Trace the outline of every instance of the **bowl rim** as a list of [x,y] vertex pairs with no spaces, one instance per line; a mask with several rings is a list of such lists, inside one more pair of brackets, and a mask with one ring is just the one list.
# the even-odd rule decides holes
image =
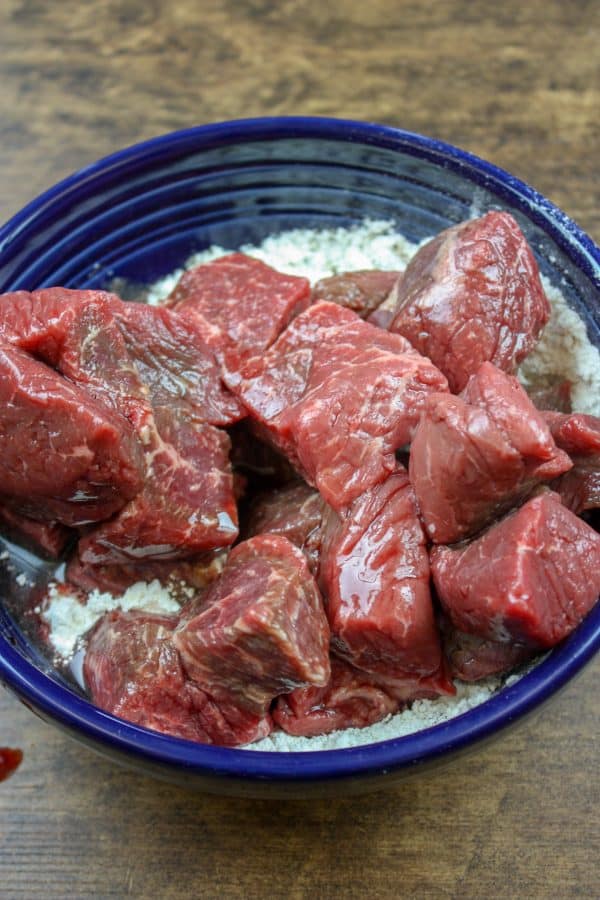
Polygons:
[[[28,705],[92,742],[139,758],[193,773],[255,780],[288,781],[330,780],[416,767],[479,742],[522,718],[566,685],[600,649],[600,607],[599,603],[568,639],[519,680],[461,715],[414,733],[370,744],[340,749],[297,751],[256,751],[197,744],[136,726],[102,711],[25,660],[8,640],[0,634],[0,679]],[[201,149],[226,143],[294,138],[355,142],[385,148],[434,161],[508,200],[547,233],[586,276],[600,289],[600,248],[572,219],[530,186],[499,167],[444,141],[377,123],[327,117],[286,116],[240,119],[197,126],[157,136],[124,148],[77,171],[36,197],[0,227],[0,259],[15,238],[33,227],[58,202],[82,193],[92,194],[98,178],[117,174],[132,164],[195,147]]]

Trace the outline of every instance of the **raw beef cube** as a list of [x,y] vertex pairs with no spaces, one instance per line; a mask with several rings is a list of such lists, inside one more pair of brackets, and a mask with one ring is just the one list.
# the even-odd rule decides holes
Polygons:
[[237,537],[237,509],[233,493],[233,481],[228,461],[229,438],[225,432],[210,425],[195,427],[179,422],[170,428],[163,422],[158,429],[162,438],[155,445],[143,491],[112,520],[99,526],[79,541],[79,556],[84,563],[99,564],[118,562],[130,563],[148,559],[165,560],[182,558],[231,544]]
[[349,310],[330,303],[317,303],[296,318],[269,351],[244,363],[233,351],[226,358],[227,382],[240,397],[262,433],[290,459],[309,483],[316,487],[331,506],[341,509],[372,486],[384,480],[395,467],[395,451],[410,441],[428,393],[447,390],[446,380],[430,362],[414,351],[405,340],[366,323]]
[[130,355],[134,359],[140,378],[149,390],[152,408],[167,407],[185,417],[186,421],[200,424],[229,425],[243,416],[241,405],[222,383],[220,369],[212,351],[203,341],[201,333],[194,320],[169,310],[135,303],[123,303],[116,317]]
[[592,457],[600,455],[600,418],[594,416],[578,413],[574,413],[567,415],[557,412],[545,411],[543,416],[558,447],[565,451],[574,458],[585,457]]
[[257,497],[251,507],[248,521],[244,530],[246,537],[267,533],[280,535],[286,538],[305,553],[311,573],[316,574],[319,562],[321,543],[321,527],[325,504],[319,493],[302,482],[297,482],[289,486],[268,492]]
[[556,644],[572,631],[597,601],[600,588],[600,535],[561,504],[558,496],[552,492],[546,492],[529,501],[466,546],[434,548],[431,555],[432,571],[437,592],[444,609],[457,629],[494,641],[506,642],[513,641],[534,647],[547,648]]
[[175,618],[140,612],[116,612],[106,613],[91,634],[84,662],[84,678],[93,702],[105,711],[138,725],[192,741],[230,746],[247,743],[267,736],[273,728],[269,715],[255,716],[230,704],[219,706],[200,688],[186,678],[179,656],[172,642]]
[[346,510],[338,515],[331,510],[324,520],[320,570],[320,578],[335,651],[358,668],[392,678],[410,678],[413,682],[440,670],[441,650],[429,586],[429,563],[425,537],[417,517],[415,498],[405,470],[400,469],[381,484],[364,493]]
[[398,711],[399,703],[378,686],[369,681],[368,676],[341,660],[334,657],[331,661],[331,678],[326,686],[297,688],[292,692],[277,699],[272,715],[275,724],[288,734],[307,737],[329,733],[338,729],[367,727]]
[[357,313],[361,318],[365,319],[375,312],[388,297],[401,274],[397,271],[367,270],[356,270],[328,277],[316,282],[311,292],[311,302],[315,303],[321,301],[332,302],[348,308]]
[[507,212],[490,212],[480,218],[463,223],[443,231],[416,253],[397,285],[396,312],[389,329],[406,337],[415,348],[431,359],[446,376],[453,392],[462,390],[468,379],[486,360],[511,374],[533,348],[550,315],[550,306],[542,288],[536,261],[515,219]]
[[222,575],[207,591],[202,611],[196,616],[181,623],[173,637],[188,675],[218,702],[226,700],[258,716],[262,715],[276,696],[304,685],[324,686],[330,677],[329,632],[320,595],[301,552],[282,536],[260,535],[237,545],[231,552]]
[[35,553],[47,558],[54,559],[59,557],[73,536],[73,532],[62,524],[55,522],[40,522],[15,512],[9,508],[0,506],[0,530],[11,540],[23,545]]
[[227,550],[213,550],[190,559],[162,561],[148,560],[138,564],[116,564],[92,565],[82,562],[77,553],[71,558],[66,568],[65,579],[69,584],[88,592],[97,590],[119,596],[125,592],[130,586],[138,582],[150,582],[156,580],[162,585],[172,587],[176,592],[179,588],[185,597],[191,588],[201,592],[221,574],[227,555]]
[[573,468],[552,483],[552,487],[560,494],[562,502],[575,513],[600,507],[600,418],[582,414],[562,415],[558,413],[545,412],[544,416],[557,445],[569,454],[573,462]]
[[2,475],[1,502],[24,515],[68,525],[79,525],[108,518],[141,490],[143,473],[143,457],[134,432],[125,420],[66,380],[44,364],[33,359],[17,347],[7,343],[0,345],[0,470]]
[[80,291],[57,287],[30,292],[20,291],[0,295],[0,334],[3,338],[54,367],[58,367],[66,331],[70,326],[73,308],[81,303],[98,303],[113,308],[122,303],[116,295],[101,291]]
[[530,646],[511,641],[507,642],[494,641],[456,630],[446,618],[442,627],[442,637],[444,654],[452,677],[469,682],[473,682],[512,671],[515,667],[531,659],[535,654],[535,649]]
[[146,473],[143,489],[117,516],[80,540],[79,554],[82,561],[89,564],[128,563],[146,559],[171,559],[188,556],[230,544],[237,537],[237,510],[233,493],[233,480],[228,458],[229,440],[226,433],[209,424],[195,423],[178,408],[174,398],[172,406],[158,406],[155,414],[135,363],[128,351],[117,318],[123,305],[117,298],[102,296],[85,297],[85,292],[73,292],[62,319],[63,337],[57,360],[58,367],[71,379],[102,400],[113,403],[134,426],[145,451]]
[[232,344],[243,352],[259,352],[269,347],[293,317],[306,308],[310,300],[310,285],[307,279],[281,273],[260,261],[240,253],[233,253],[185,272],[166,302],[172,308],[194,319],[207,344],[219,351]]
[[[119,377],[120,393],[137,393],[135,382],[141,380],[148,390],[143,390],[143,396],[155,406],[175,407],[192,420],[227,426],[242,416],[239,403],[224,386],[213,351],[205,344],[200,330],[194,322],[171,311],[136,303],[126,303],[108,292],[59,288],[49,288],[31,293],[19,292],[0,296],[0,332],[8,340],[71,376],[80,379],[96,365],[99,376],[94,386],[97,391],[102,385],[103,361],[108,368],[103,371],[112,378]],[[117,339],[115,358],[117,362],[128,360],[125,366],[114,368],[111,353],[115,332],[113,320],[119,327],[124,339]],[[106,334],[94,333],[91,345],[87,337],[91,329],[104,330]],[[131,359],[136,362],[132,373]]]
[[428,398],[411,447],[409,472],[428,537],[435,543],[453,543],[476,532],[527,496],[537,484],[552,480],[572,466],[568,455],[557,448],[543,417],[535,408],[516,378],[507,375],[488,362],[470,379],[461,397],[444,394],[432,395]]

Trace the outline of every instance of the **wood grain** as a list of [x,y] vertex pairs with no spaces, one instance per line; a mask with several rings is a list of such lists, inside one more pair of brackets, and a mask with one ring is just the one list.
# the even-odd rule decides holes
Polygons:
[[[600,5],[596,2],[442,0],[437,3],[390,0],[311,2],[307,0],[179,0],[175,3],[91,0],[4,0],[0,5],[0,222],[39,192],[75,169],[127,144],[176,128],[228,118],[281,113],[346,116],[389,123],[449,140],[514,172],[554,200],[598,240],[600,236],[598,150],[600,135]],[[26,758],[17,773],[0,787],[0,897],[271,897],[560,898],[600,896],[597,862],[600,839],[597,732],[600,664],[598,660],[535,720],[448,767],[389,791],[360,798],[305,802],[241,801],[191,793],[114,767],[37,719],[6,692],[0,692],[0,744],[22,746]]]

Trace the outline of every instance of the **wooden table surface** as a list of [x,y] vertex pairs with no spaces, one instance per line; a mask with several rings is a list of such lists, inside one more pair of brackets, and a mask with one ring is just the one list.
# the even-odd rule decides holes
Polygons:
[[[600,4],[595,0],[507,0],[503,2],[390,0],[311,2],[307,0],[177,0],[94,0],[0,0],[0,222],[5,220],[36,194],[75,169],[125,145],[180,127],[240,116],[289,113],[344,116],[384,122],[449,140],[514,172],[551,198],[599,241],[600,237],[598,158],[600,139]],[[22,746],[26,758],[16,774],[0,786],[0,897],[314,897],[599,898],[597,857],[600,841],[597,731],[600,665],[597,661],[535,720],[447,768],[388,791],[357,798],[306,802],[242,801],[192,793],[116,768],[40,721],[4,691],[0,691],[0,744]]]

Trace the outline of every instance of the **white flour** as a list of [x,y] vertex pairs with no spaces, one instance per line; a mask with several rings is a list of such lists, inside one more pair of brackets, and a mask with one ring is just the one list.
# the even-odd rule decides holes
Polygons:
[[88,594],[85,603],[81,596],[53,582],[49,585],[47,599],[39,611],[50,630],[50,639],[54,649],[59,657],[66,662],[72,657],[81,638],[106,612],[117,609],[125,611],[138,609],[161,614],[178,613],[180,605],[158,581],[138,582],[127,589],[123,595],[116,597],[108,593],[95,590]]
[[[396,269],[405,267],[417,247],[395,232],[392,222],[366,220],[362,225],[347,229],[293,230],[269,237],[258,246],[246,245],[239,249],[287,273],[307,276],[312,282],[339,272],[364,268]],[[525,385],[537,375],[561,376],[572,382],[572,402],[575,410],[600,416],[600,351],[589,341],[584,323],[568,306],[559,289],[542,279],[553,309],[551,319],[535,351],[528,357],[519,374]],[[411,708],[364,729],[350,729],[312,738],[296,738],[280,732],[247,747],[252,750],[279,751],[332,749],[373,743],[412,733],[458,716],[488,699],[503,684],[499,678],[492,678],[474,685],[457,682],[457,697],[416,701]],[[51,630],[50,638],[57,652],[66,659],[72,654],[80,639],[105,611],[119,607],[165,613],[175,612],[179,606],[166,589],[155,582],[134,584],[120,599],[93,591],[85,607],[75,596],[66,595],[56,587],[51,588],[49,603],[42,613]],[[158,304],[171,292],[182,274],[183,268],[153,285],[147,297],[149,303]],[[188,260],[187,268],[232,252],[224,248],[214,246]]]

